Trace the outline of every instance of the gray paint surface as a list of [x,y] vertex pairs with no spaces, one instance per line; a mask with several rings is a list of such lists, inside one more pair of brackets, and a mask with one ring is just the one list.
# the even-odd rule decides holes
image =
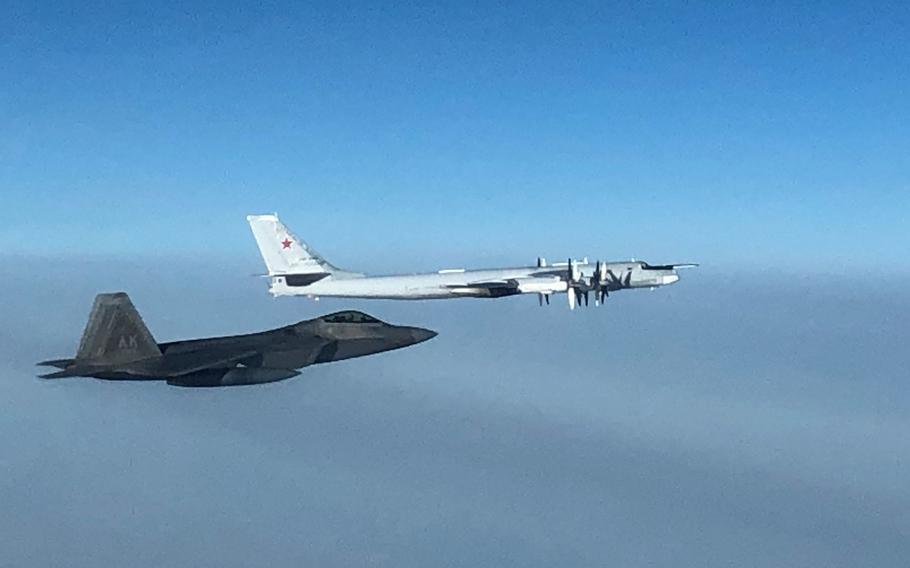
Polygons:
[[297,370],[311,365],[359,357],[410,346],[435,337],[435,332],[422,328],[391,325],[358,311],[347,310],[263,332],[160,343],[156,342],[125,292],[97,294],[75,358],[46,360],[38,365],[56,367],[59,371],[40,375],[46,379],[89,377],[112,380],[165,380],[172,385],[190,387],[213,387],[264,384],[298,376]]

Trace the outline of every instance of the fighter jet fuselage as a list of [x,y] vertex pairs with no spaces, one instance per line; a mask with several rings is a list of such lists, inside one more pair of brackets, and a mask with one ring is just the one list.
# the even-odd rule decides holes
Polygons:
[[39,364],[58,367],[60,371],[42,376],[48,378],[83,376],[111,380],[165,380],[171,385],[194,387],[226,386],[268,383],[297,376],[300,369],[310,365],[358,357],[409,346],[435,337],[435,332],[422,328],[391,325],[358,311],[344,311],[272,330],[249,334],[160,343],[154,341],[125,293],[98,295],[76,358],[47,361]]

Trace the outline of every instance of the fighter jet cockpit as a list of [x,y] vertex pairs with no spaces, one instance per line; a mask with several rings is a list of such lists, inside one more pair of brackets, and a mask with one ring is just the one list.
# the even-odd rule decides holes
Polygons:
[[369,315],[362,312],[351,310],[338,312],[322,317],[322,321],[326,323],[335,323],[378,324],[384,323],[379,320]]

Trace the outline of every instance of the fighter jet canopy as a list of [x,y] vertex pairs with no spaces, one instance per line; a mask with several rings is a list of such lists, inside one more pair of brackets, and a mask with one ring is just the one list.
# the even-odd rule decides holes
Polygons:
[[353,323],[357,324],[382,323],[381,321],[369,315],[362,312],[351,310],[347,310],[327,315],[319,319],[326,323]]

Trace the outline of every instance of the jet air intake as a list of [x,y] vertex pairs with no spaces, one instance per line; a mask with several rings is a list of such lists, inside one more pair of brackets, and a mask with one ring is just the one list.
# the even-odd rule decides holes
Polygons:
[[217,369],[209,370],[171,378],[167,380],[168,385],[188,387],[214,387],[252,385],[269,383],[283,380],[298,376],[301,372],[291,369],[240,367],[226,370]]

